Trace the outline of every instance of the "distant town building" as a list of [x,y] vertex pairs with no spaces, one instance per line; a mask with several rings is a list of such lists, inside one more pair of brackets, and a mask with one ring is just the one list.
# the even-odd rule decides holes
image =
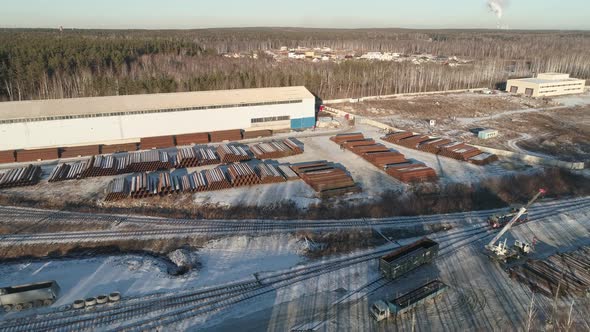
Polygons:
[[570,78],[570,74],[552,73],[541,73],[535,78],[512,79],[507,81],[506,91],[513,93],[523,94],[532,97],[557,96],[561,95],[583,93],[585,85],[585,80],[580,79]]

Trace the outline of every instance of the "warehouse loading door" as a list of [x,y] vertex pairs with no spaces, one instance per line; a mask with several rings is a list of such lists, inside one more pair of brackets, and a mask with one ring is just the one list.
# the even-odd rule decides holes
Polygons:
[[532,96],[533,94],[534,89],[530,88],[526,88],[525,93],[526,96]]
[[511,86],[510,88],[510,92],[513,93],[517,93],[518,89],[518,87],[516,86]]

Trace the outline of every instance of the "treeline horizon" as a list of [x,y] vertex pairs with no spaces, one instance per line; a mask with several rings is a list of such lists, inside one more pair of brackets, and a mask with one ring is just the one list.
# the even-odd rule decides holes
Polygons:
[[[590,79],[590,32],[578,31],[430,30],[398,29],[351,29],[263,28],[224,28],[191,30],[65,30],[61,33],[56,29],[0,29],[0,101],[63,98],[114,95],[302,85],[321,98],[329,99],[400,93],[500,86],[507,78],[531,76],[535,73],[549,71],[564,72],[583,79]],[[276,62],[265,54],[264,50],[277,49],[282,46],[327,47],[358,54],[373,51],[454,56],[473,61],[467,65],[452,67],[436,64],[415,65],[410,63],[355,61],[313,63],[300,61]],[[259,52],[259,59],[233,59],[219,56],[231,52]]]

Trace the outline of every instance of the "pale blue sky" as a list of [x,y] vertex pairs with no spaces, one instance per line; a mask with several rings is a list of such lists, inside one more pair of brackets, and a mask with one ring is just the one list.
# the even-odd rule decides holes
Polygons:
[[[353,28],[386,27],[427,28],[496,28],[498,19],[487,9],[486,0],[287,0],[111,0],[2,0],[0,8],[0,27],[55,27],[59,26],[81,28],[141,28],[152,29],[263,26],[279,26]],[[509,0],[501,24],[512,29],[579,29],[590,30],[590,0]]]

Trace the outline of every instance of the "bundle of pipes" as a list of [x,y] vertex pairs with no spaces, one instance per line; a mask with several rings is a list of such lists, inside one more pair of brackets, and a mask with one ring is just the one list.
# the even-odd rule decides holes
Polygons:
[[206,191],[208,188],[206,180],[203,172],[193,172],[193,173],[182,176],[182,185],[183,191],[188,192],[199,192]]
[[140,145],[141,149],[149,149],[166,148],[176,146],[174,136],[168,135],[169,136],[146,137],[140,138]]
[[388,142],[423,151],[447,157],[458,160],[465,161],[478,165],[485,165],[498,160],[497,156],[492,154],[484,153],[479,149],[461,142],[453,141],[449,139],[439,138],[431,138],[425,135],[415,135],[411,132],[403,131],[389,134],[381,138]]
[[216,153],[214,148],[208,147],[202,147],[195,150],[197,151],[198,165],[213,165],[218,164],[221,162],[218,155]]
[[297,180],[300,179],[299,175],[295,172],[293,170],[289,165],[279,165],[278,168],[284,177],[287,181]]
[[108,185],[106,191],[105,201],[113,201],[125,199],[129,196],[129,185],[128,181],[124,178],[116,178],[111,181]]
[[374,145],[377,143],[372,139],[358,139],[356,140],[346,141],[340,144],[346,148],[346,149],[351,150],[356,147],[369,146]]
[[428,136],[424,135],[412,135],[414,136],[407,137],[399,140],[396,144],[413,149],[417,149],[419,144],[423,142],[429,141],[430,139]]
[[91,160],[87,159],[78,162],[66,164],[59,164],[51,171],[48,182],[55,182],[68,180],[72,180],[81,178],[84,173],[90,166]]
[[172,164],[171,159],[167,152],[154,150],[149,151],[145,151],[135,152],[129,153],[126,157],[128,161],[125,173],[135,172],[139,172],[154,171],[164,169],[168,169],[172,168]]
[[130,196],[133,198],[144,198],[154,194],[155,182],[153,178],[152,178],[146,173],[139,173],[141,174],[136,174],[131,177],[130,182]]
[[100,145],[91,145],[89,146],[85,146],[69,147],[61,148],[60,158],[71,158],[87,156],[91,156],[100,154]]
[[396,144],[402,139],[410,137],[415,135],[411,132],[404,131],[401,131],[397,132],[389,133],[384,137],[381,139],[384,140],[388,142]]
[[215,131],[209,133],[210,142],[236,141],[241,140],[242,138],[242,133],[240,129],[236,129],[234,130]]
[[[270,164],[264,163],[259,163],[256,167],[257,174],[260,179],[260,183],[264,184],[285,182],[286,180],[281,173],[278,167]],[[298,176],[291,170],[291,171],[296,178]]]
[[87,168],[81,173],[80,177],[83,178],[87,177],[108,176],[115,175],[117,174],[116,163],[116,159],[111,155],[103,156],[105,155],[99,155],[92,158],[89,163]]
[[123,143],[125,144],[121,144],[103,145],[101,147],[101,153],[106,154],[121,152],[130,152],[135,151],[139,148],[137,143]]
[[319,162],[314,162],[292,165],[291,168],[309,185],[317,192],[320,197],[329,197],[342,194],[359,192],[360,188],[356,185],[354,181],[346,172],[346,171],[336,167],[331,163],[323,161],[317,161]]
[[345,134],[337,134],[337,135],[330,138],[330,140],[334,141],[335,143],[339,144],[343,143],[347,141],[359,140],[363,140],[365,136],[361,133],[347,133]]
[[247,164],[233,164],[228,167],[228,171],[230,182],[233,187],[244,186],[248,186],[258,184],[260,183],[260,179],[251,167]]
[[158,174],[158,180],[156,188],[156,191],[158,195],[166,195],[177,192],[176,191],[176,187],[175,178],[171,177],[170,173],[166,172],[163,172]]
[[46,149],[24,150],[16,150],[16,162],[26,162],[46,160],[52,160],[59,159],[58,148],[50,148]]
[[357,146],[352,148],[351,151],[356,154],[362,157],[363,156],[368,153],[383,152],[387,152],[391,150],[382,144],[373,144],[371,145]]
[[204,175],[207,183],[208,190],[218,190],[231,188],[231,185],[222,169],[220,167],[216,167],[216,168],[204,171]]
[[228,163],[244,161],[250,160],[251,158],[247,151],[241,146],[228,145],[224,144],[217,147],[217,153],[219,156],[222,163]]
[[29,166],[9,170],[4,173],[0,176],[0,189],[5,188],[36,185],[39,182],[42,170],[40,166],[28,165]]
[[482,153],[473,157],[469,158],[468,162],[481,166],[486,165],[496,161],[500,159],[498,157],[497,155],[484,152],[482,152]]
[[176,135],[176,144],[180,146],[184,145],[199,144],[204,144],[209,143],[209,134],[207,133],[189,133],[191,134],[186,134]]
[[12,163],[16,161],[15,152],[15,151],[10,150],[12,151],[0,151],[0,163]]
[[256,158],[261,159],[272,159],[286,157],[304,153],[303,152],[303,149],[292,140],[291,139],[287,139],[281,142],[275,142],[261,143],[250,146],[250,149]]
[[590,291],[590,249],[585,247],[572,252],[553,255],[549,257],[544,261],[536,260],[530,260],[522,265],[510,268],[509,272],[512,277],[526,284],[535,290],[551,297],[558,296],[587,296]]
[[438,138],[434,138],[427,141],[421,142],[416,149],[434,154],[438,154],[441,145],[442,146],[453,142],[449,139]]
[[437,181],[437,175],[435,171],[431,168],[423,164],[409,162],[411,163],[392,164],[384,166],[386,173],[402,182],[408,183],[412,182]]
[[249,131],[244,131],[243,134],[243,139],[250,139],[264,137],[268,137],[272,136],[273,133],[272,130],[253,130]]
[[186,147],[177,149],[176,162],[176,168],[186,168],[199,166],[199,160],[197,152],[193,147]]
[[396,151],[391,151],[383,152],[377,151],[379,152],[368,152],[363,154],[363,157],[368,161],[379,168],[384,169],[385,166],[391,164],[396,164],[408,162],[404,155]]

